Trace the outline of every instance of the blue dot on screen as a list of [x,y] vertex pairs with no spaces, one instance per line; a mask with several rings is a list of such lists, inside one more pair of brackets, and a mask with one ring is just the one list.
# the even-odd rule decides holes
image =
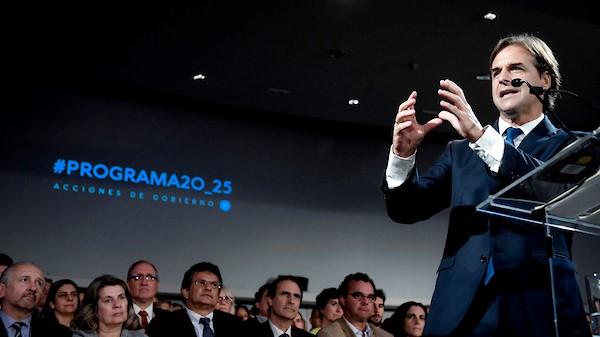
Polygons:
[[219,204],[220,209],[224,212],[226,212],[230,211],[232,206],[230,202],[231,201],[225,200],[221,200]]

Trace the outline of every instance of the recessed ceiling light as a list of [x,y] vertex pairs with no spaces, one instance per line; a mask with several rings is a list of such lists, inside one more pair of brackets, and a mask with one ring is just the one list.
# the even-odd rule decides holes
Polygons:
[[497,15],[495,13],[489,12],[487,13],[482,17],[486,20],[492,21],[496,19],[497,17]]
[[205,75],[200,73],[201,74],[194,75],[193,78],[195,80],[203,80],[207,77]]
[[348,104],[351,105],[357,105],[359,104],[359,100],[357,99],[350,99],[349,101],[348,99]]

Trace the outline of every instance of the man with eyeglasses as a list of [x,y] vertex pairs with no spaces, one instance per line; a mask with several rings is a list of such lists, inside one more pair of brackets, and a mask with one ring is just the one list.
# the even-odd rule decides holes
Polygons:
[[222,285],[222,278],[219,268],[214,264],[207,262],[200,262],[190,267],[185,273],[181,285],[181,293],[185,301],[186,310],[178,310],[158,317],[150,323],[146,332],[149,337],[234,337],[246,335],[243,329],[242,321],[235,316],[215,309],[218,302],[219,292]]
[[340,285],[338,289],[340,296],[339,301],[344,313],[343,317],[326,327],[321,329],[317,335],[319,337],[392,337],[391,334],[374,325],[369,323],[368,320],[374,313],[375,291],[376,287],[373,281],[367,274],[361,273],[355,273],[346,276]]
[[140,260],[133,263],[128,270],[127,275],[127,283],[132,297],[134,310],[138,317],[141,329],[147,329],[149,323],[156,317],[165,313],[166,311],[154,306],[154,302],[159,286],[159,281],[157,268],[150,262],[145,260]]
[[71,330],[66,327],[45,320],[33,314],[35,310],[45,284],[44,274],[40,268],[34,264],[29,262],[20,262],[7,267],[0,278],[0,295],[2,307],[0,311],[0,337],[68,337],[72,336]]
[[248,336],[255,337],[308,337],[315,336],[307,331],[298,328],[293,325],[293,320],[298,314],[302,298],[302,292],[295,276],[283,275],[271,282],[267,290],[267,302],[269,306],[268,313],[268,321],[254,325]]

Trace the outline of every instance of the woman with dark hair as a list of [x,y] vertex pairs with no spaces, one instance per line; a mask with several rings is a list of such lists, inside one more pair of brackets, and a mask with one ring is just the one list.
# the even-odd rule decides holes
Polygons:
[[319,293],[316,298],[316,307],[319,313],[321,325],[320,327],[311,329],[310,333],[317,334],[321,328],[324,328],[328,326],[338,319],[342,317],[343,311],[339,303],[339,294],[337,288],[326,288]]
[[390,318],[384,321],[381,327],[385,330],[391,333],[396,337],[418,337],[422,336],[427,316],[427,308],[421,303],[410,301],[404,303],[397,308]]
[[246,306],[242,305],[237,305],[235,308],[235,315],[241,319],[243,321],[245,321],[249,319],[250,317],[250,311]]
[[43,317],[48,320],[58,323],[65,326],[70,327],[72,322],[79,307],[78,286],[74,281],[67,279],[62,279],[55,282],[53,282],[48,292],[46,302],[43,309]]
[[148,337],[142,330],[134,330],[139,328],[139,322],[133,308],[131,295],[125,282],[111,275],[104,275],[95,279],[88,287],[80,310],[75,317],[73,324],[74,328],[78,329],[73,336],[78,337]]

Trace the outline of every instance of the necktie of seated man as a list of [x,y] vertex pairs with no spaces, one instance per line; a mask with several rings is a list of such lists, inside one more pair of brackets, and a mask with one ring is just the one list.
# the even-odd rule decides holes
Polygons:
[[141,325],[144,330],[146,330],[148,326],[149,322],[148,321],[148,314],[146,311],[142,310],[141,310],[137,313],[140,315],[141,319]]
[[284,333],[279,336],[280,337],[291,337],[286,333]]
[[16,322],[11,325],[11,326],[15,331],[15,337],[22,337],[22,328],[26,326],[26,323],[22,322]]
[[[523,132],[520,128],[508,127],[504,133],[506,141],[513,145],[515,145],[514,143],[514,139],[518,137],[519,135],[523,134]],[[486,272],[484,283],[486,286],[490,282],[493,277],[495,273],[493,265],[493,259],[490,257],[487,267]]]
[[203,317],[199,319],[199,321],[203,326],[203,337],[215,337],[215,336],[211,328],[210,327],[210,319],[205,317]]

